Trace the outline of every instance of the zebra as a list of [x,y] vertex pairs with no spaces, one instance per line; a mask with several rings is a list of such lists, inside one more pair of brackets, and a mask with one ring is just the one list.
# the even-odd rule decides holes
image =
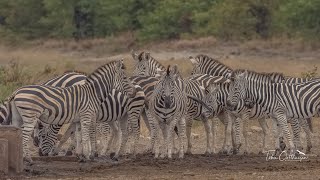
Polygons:
[[[48,154],[51,150],[49,143],[57,140],[57,135],[61,127],[61,125],[50,125],[49,128],[50,136],[46,136],[44,127],[40,121],[37,125],[38,128],[35,129],[35,132],[33,136],[33,144],[38,147],[39,147],[39,154],[40,156]],[[60,87],[66,87],[79,84],[84,84],[85,82],[86,77],[85,73],[81,72],[73,71],[66,71],[60,76],[55,77],[45,82],[41,83],[41,85],[44,85]],[[11,124],[11,113],[8,107],[8,101],[1,104],[0,105],[0,123],[5,124]],[[41,138],[45,136],[45,139]]]
[[[159,134],[158,133],[159,126],[162,131],[167,146],[166,149],[166,154],[171,160],[172,156],[172,136],[174,131],[174,127],[177,125],[178,129],[178,133],[180,141],[179,158],[184,158],[184,146],[186,137],[185,132],[186,125],[185,121],[186,107],[187,97],[185,93],[185,85],[182,78],[179,74],[176,65],[171,69],[169,65],[165,73],[162,74],[159,81],[156,86],[148,105],[148,117],[151,121],[150,122],[150,126],[156,131],[155,134]],[[155,149],[155,158],[158,158],[159,154],[159,145]],[[151,118],[155,116],[155,119]]]
[[[218,61],[205,55],[199,55],[194,58],[191,55],[189,58],[193,65],[192,74],[197,73],[203,74],[218,75],[216,74],[221,75],[230,78],[230,74],[234,71],[232,69]],[[306,79],[296,78],[286,77],[285,78],[283,74],[279,73],[266,73],[265,75],[269,76],[269,78],[275,82],[280,82],[297,83],[302,81],[306,81]],[[298,121],[296,120],[291,120],[290,122],[296,131],[295,132],[295,139],[299,139],[298,137],[300,129],[299,128]],[[250,114],[243,112],[250,110],[247,108],[244,110],[239,109],[231,114],[239,116],[239,112],[243,118],[245,118]],[[307,132],[310,130],[304,126],[303,125],[304,131],[308,134],[307,137],[310,137],[310,133]],[[263,119],[258,119],[261,123],[261,125],[264,126],[265,122],[263,122],[264,117]],[[237,127],[235,128],[237,132],[239,132],[238,128],[240,127],[237,124]],[[307,118],[307,122],[310,124],[311,120]],[[237,117],[235,123],[239,124]],[[239,138],[234,138],[239,141]],[[274,125],[274,132],[276,127]],[[308,140],[309,144],[312,142]],[[265,128],[263,127],[264,131],[265,133]],[[246,132],[244,132],[244,135],[246,135]],[[229,120],[229,122],[233,122],[231,121]],[[246,123],[246,121],[243,122]],[[243,125],[246,126],[246,124]],[[258,108],[260,107],[255,107]]]
[[[215,135],[213,137],[211,128],[210,121],[201,117],[202,106],[199,106],[199,102],[198,102],[193,98],[188,98],[187,102],[188,106],[188,112],[186,117],[187,129],[187,134],[188,144],[187,153],[190,154],[191,152],[191,144],[190,140],[192,123],[192,119],[201,119],[204,123],[207,136],[207,148],[204,154],[210,154],[215,151],[215,148],[212,149],[212,145],[211,144],[212,138],[215,139]],[[137,62],[135,66],[134,74],[141,76],[156,76],[157,72],[161,72],[166,68],[156,60],[150,56],[150,53],[146,52],[142,52],[139,54],[132,52],[133,59]],[[195,75],[185,79],[186,89],[186,93],[197,99],[202,99],[204,91],[204,86],[209,83],[226,81],[227,79],[220,77],[215,77],[208,75],[196,75]]]
[[192,56],[189,57],[189,59],[193,65],[193,69],[192,70],[191,75],[196,74],[208,74],[214,76],[224,76],[224,77],[229,79],[233,71],[232,69],[215,59],[212,58],[206,55],[201,54],[194,57]]
[[[129,82],[124,72],[124,67],[123,60],[119,60],[110,62],[98,68],[86,78],[86,83],[82,85],[77,85],[64,88],[40,85],[31,85],[20,88],[15,92],[13,97],[9,99],[12,112],[12,118],[17,119],[22,118],[24,160],[28,163],[32,163],[32,160],[30,156],[28,142],[31,134],[37,122],[41,121],[46,124],[53,124],[60,125],[73,122],[78,122],[81,127],[81,136],[83,148],[78,148],[76,154],[83,155],[85,159],[89,159],[93,158],[92,152],[95,151],[95,137],[94,137],[96,118],[98,114],[99,106],[106,97],[106,94],[112,90],[110,89],[118,89],[122,91],[131,91],[124,88],[129,86]],[[43,114],[46,110],[48,115],[44,117]],[[134,89],[131,89],[133,94]],[[75,137],[80,138],[80,136]]]
[[[266,118],[270,117],[264,113],[259,105],[255,104],[252,105],[253,107],[246,105],[244,101],[240,101],[237,107],[230,112],[235,116],[240,117],[243,121],[244,125],[243,132],[245,140],[245,147],[244,154],[248,154],[247,129],[247,123],[248,119],[258,119],[259,124],[262,128],[264,137],[263,140],[263,146],[261,151],[259,151],[259,154],[265,153],[266,149],[267,129],[268,127],[266,123]],[[218,83],[214,84],[210,84],[206,89],[205,102],[213,111],[213,116],[217,114],[226,109],[226,105],[228,94],[229,96],[230,83]],[[296,128],[300,129],[299,124],[293,124],[297,122],[292,120],[291,124],[292,124],[294,134],[300,133]],[[237,141],[234,150],[238,150],[239,144]],[[276,135],[277,126],[274,126],[273,130],[275,131],[274,135]],[[241,135],[237,133],[239,133],[239,129],[236,129],[236,136]],[[211,115],[211,112],[204,112],[207,116]],[[307,128],[306,124],[302,125],[302,126]],[[277,125],[274,122],[273,125]],[[236,140],[240,138],[237,137]],[[235,122],[238,123],[240,122]],[[274,137],[277,138],[279,137]]]
[[[227,102],[228,106],[232,107],[236,106],[241,99],[244,100],[249,99],[260,105],[263,111],[277,120],[287,138],[291,152],[294,152],[295,148],[287,125],[287,118],[303,119],[310,118],[316,115],[320,108],[320,80],[313,80],[300,84],[276,83],[263,82],[258,80],[251,79],[248,75],[249,74],[247,70],[237,70],[231,75],[234,77]],[[279,151],[279,142],[276,140],[276,150]]]
[[[101,104],[98,117],[97,122],[101,122],[97,128],[103,137],[102,146],[103,147],[100,153],[101,156],[105,156],[108,150],[111,146],[111,144],[115,144],[115,142],[121,142],[120,149],[123,149],[123,147],[126,143],[127,139],[125,138],[128,136],[124,136],[125,140],[118,140],[121,135],[118,126],[116,123],[118,121],[120,126],[124,124],[127,120],[130,126],[128,128],[133,128],[139,129],[139,127],[131,127],[134,126],[139,126],[139,120],[137,125],[129,121],[132,119],[139,119],[145,104],[145,96],[144,92],[140,86],[134,85],[136,90],[135,97],[130,98],[123,93],[114,89],[107,95],[105,101]],[[71,138],[74,133],[75,135],[76,127],[74,123],[66,132],[57,147],[54,148],[53,154],[57,154],[65,141],[71,136]],[[119,154],[116,153],[112,158],[116,160],[118,158]],[[135,146],[133,150],[133,154],[135,157]],[[51,147],[55,145],[52,142]],[[115,133],[116,137],[117,138],[113,138]],[[117,150],[118,153],[121,150]],[[112,130],[112,133],[109,131]],[[125,127],[121,128],[124,129]]]

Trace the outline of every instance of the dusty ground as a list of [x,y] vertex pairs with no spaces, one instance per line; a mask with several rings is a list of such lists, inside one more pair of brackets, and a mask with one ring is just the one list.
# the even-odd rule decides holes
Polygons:
[[[320,134],[318,130],[320,127],[319,119],[314,119],[314,126],[315,132],[313,138],[313,145],[312,153],[308,155],[307,159],[300,161],[292,161],[266,160],[266,154],[262,155],[257,154],[262,145],[262,132],[256,127],[258,123],[254,121],[250,121],[249,138],[249,143],[250,151],[249,155],[243,155],[242,151],[237,155],[222,155],[216,154],[209,157],[201,155],[205,149],[205,138],[204,129],[201,123],[196,123],[193,129],[192,143],[193,145],[193,155],[187,155],[185,159],[181,160],[174,156],[173,160],[163,159],[154,159],[152,155],[145,154],[139,154],[136,159],[123,158],[116,162],[109,159],[97,158],[94,162],[82,163],[78,163],[75,158],[70,157],[66,158],[62,157],[55,161],[51,159],[42,160],[36,159],[35,163],[32,167],[27,167],[25,172],[18,176],[11,176],[10,179],[245,179],[267,179],[271,178],[282,179],[320,179],[320,139],[319,141]],[[142,153],[148,143],[148,139],[144,137],[148,133],[143,129],[143,134],[138,145],[138,152]],[[219,150],[222,146],[224,132],[222,124],[219,125],[217,144]],[[267,145],[268,149],[272,150],[274,145],[271,129],[269,132]],[[304,134],[302,132],[302,141],[305,147],[306,147]],[[36,154],[36,148],[33,153]]]
[[[35,161],[34,165],[27,168],[23,175],[6,177],[0,175],[0,179],[4,178],[17,179],[271,179],[320,179],[320,135],[319,131],[320,127],[319,119],[314,119],[314,130],[312,155],[302,162],[282,162],[278,160],[266,161],[266,155],[257,155],[262,145],[262,134],[261,130],[250,129],[249,140],[250,154],[246,156],[242,155],[229,156],[216,154],[210,157],[200,156],[205,150],[205,136],[204,129],[201,123],[197,122],[192,130],[195,134],[192,139],[194,155],[186,156],[184,160],[175,159],[171,160],[163,159],[155,160],[151,155],[140,155],[135,159],[122,159],[118,162],[113,162],[108,159],[98,159],[97,162],[79,163],[73,160],[55,161]],[[320,51],[316,48],[306,48],[302,45],[288,44],[284,46],[279,41],[266,43],[252,42],[245,44],[220,43],[213,40],[203,39],[199,42],[179,42],[157,45],[144,48],[150,51],[152,56],[161,61],[166,65],[175,63],[180,65],[182,73],[186,75],[190,73],[192,66],[186,57],[202,53],[207,54],[213,57],[222,57],[221,61],[234,69],[239,68],[247,68],[258,71],[270,72],[275,71],[281,72],[291,76],[300,76],[302,72],[310,70],[315,66],[319,67],[316,73],[320,74]],[[108,59],[116,59],[124,57],[128,65],[128,72],[133,70],[129,47],[124,51],[111,53],[100,49],[90,50],[67,50],[62,47],[57,48],[53,45],[44,45],[40,47],[20,49],[0,48],[0,64],[6,64],[12,59],[17,59],[27,67],[34,66],[40,70],[48,64],[60,73],[64,70],[75,69],[90,72]],[[141,154],[148,142],[146,129],[144,129],[138,147]],[[219,150],[222,146],[224,129],[221,123],[218,132],[217,146]],[[268,149],[273,149],[274,143],[271,129],[269,133]],[[250,121],[250,127],[259,125],[256,121]],[[304,146],[306,141],[303,133],[302,138]]]

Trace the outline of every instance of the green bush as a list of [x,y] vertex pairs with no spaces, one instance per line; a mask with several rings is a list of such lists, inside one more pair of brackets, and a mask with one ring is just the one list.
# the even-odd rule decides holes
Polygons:
[[0,0],[0,30],[1,40],[8,40],[14,42],[18,42],[22,39],[47,38],[91,38],[111,36],[124,32],[134,32],[131,34],[136,34],[139,40],[171,39],[175,39],[187,36],[204,36],[213,35],[219,38],[232,39],[267,38],[277,36],[301,37],[307,39],[318,39],[320,32],[320,0],[243,0],[239,1],[235,0],[120,0],[32,0]]

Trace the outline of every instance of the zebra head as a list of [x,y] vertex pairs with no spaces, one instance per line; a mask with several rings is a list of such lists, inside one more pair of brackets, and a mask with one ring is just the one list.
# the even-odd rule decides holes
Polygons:
[[205,108],[202,113],[204,115],[208,118],[208,117],[215,116],[215,112],[219,111],[218,110],[218,107],[219,105],[217,96],[220,88],[220,84],[216,84],[214,83],[209,85],[205,88],[205,91],[204,100],[205,104],[210,108]]
[[61,127],[60,125],[50,125],[44,126],[40,121],[38,124],[38,130],[35,129],[34,134],[34,145],[38,147],[40,147],[39,148],[38,152],[39,156],[47,156],[53,151],[58,139],[58,133]]
[[158,83],[156,92],[159,97],[161,102],[162,102],[163,107],[167,109],[172,108],[175,103],[175,98],[177,98],[178,97],[174,97],[176,88],[178,84],[177,83],[176,81],[179,76],[178,71],[176,66],[172,68],[170,68],[170,65],[169,65],[164,73],[161,74],[160,79]]
[[235,108],[241,100],[246,100],[247,98],[247,93],[248,83],[247,79],[246,79],[248,75],[248,71],[246,69],[243,73],[243,71],[236,71],[232,76],[232,82],[230,83],[229,94],[227,101],[227,106],[230,106],[231,109],[235,109]]
[[132,50],[131,54],[136,63],[134,68],[133,75],[136,76],[142,75],[143,76],[155,76],[157,73],[157,69],[159,68],[163,70],[164,72],[165,68],[165,67],[152,57],[149,52],[145,52],[143,51],[140,53],[139,54],[133,51]]

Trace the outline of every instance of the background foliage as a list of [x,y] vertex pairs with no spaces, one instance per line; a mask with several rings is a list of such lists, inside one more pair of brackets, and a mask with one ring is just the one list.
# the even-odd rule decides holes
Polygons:
[[0,32],[2,36],[9,39],[16,38],[34,39],[37,38],[97,38],[116,35],[123,32],[130,32],[141,41],[150,40],[175,39],[193,36],[205,36],[212,35],[218,38],[229,39],[240,39],[267,38],[279,36],[295,37],[309,39],[318,39],[320,32],[320,0],[314,0],[222,0],[104,0],[14,0],[0,0]]

